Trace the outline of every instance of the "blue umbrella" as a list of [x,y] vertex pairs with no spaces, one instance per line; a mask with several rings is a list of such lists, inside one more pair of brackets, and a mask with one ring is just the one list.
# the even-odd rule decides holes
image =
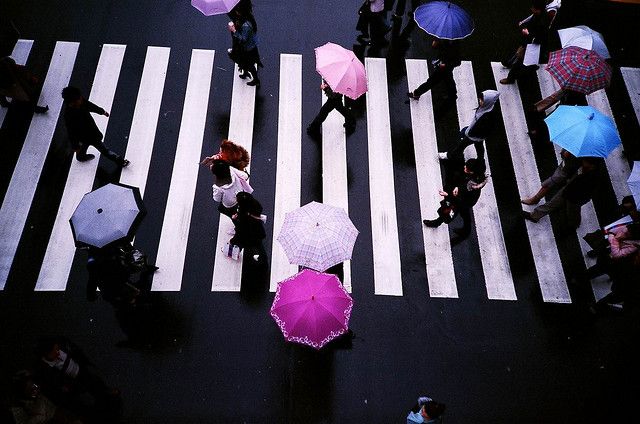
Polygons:
[[561,105],[549,116],[545,120],[548,127],[551,140],[577,157],[589,156],[606,158],[621,142],[613,120],[590,106],[569,106]]
[[441,39],[447,39],[452,40],[465,38],[471,34],[474,30],[474,24],[472,19],[468,13],[460,7],[447,1],[432,1],[416,8],[414,15],[414,19],[419,27],[429,34]]

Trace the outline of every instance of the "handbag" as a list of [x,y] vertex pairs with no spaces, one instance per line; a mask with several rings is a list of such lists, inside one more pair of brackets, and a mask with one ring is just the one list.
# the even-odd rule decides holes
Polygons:
[[229,242],[227,242],[223,248],[223,253],[228,257],[234,260],[238,260],[239,258],[240,251],[240,247]]
[[587,243],[593,250],[598,251],[606,249],[609,245],[607,238],[605,238],[605,234],[603,230],[599,229],[594,231],[586,234],[583,238]]
[[446,199],[440,201],[441,206],[438,208],[437,212],[440,218],[442,218],[443,222],[449,224],[455,217],[457,213],[455,206],[452,202]]

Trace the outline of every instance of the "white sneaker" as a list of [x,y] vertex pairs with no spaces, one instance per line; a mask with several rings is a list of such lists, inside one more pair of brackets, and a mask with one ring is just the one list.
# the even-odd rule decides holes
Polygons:
[[438,154],[438,158],[441,160],[446,160],[448,159],[448,155],[447,152],[439,152]]

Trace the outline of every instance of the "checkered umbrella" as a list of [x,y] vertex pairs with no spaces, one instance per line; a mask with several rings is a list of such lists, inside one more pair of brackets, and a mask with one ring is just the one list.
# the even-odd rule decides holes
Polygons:
[[611,67],[596,52],[573,46],[557,51],[550,53],[548,62],[546,69],[558,82],[561,88],[565,90],[570,90],[581,93],[588,94],[592,93],[607,86],[611,79]]
[[352,252],[358,232],[344,209],[316,202],[312,202],[286,214],[282,227],[277,239],[281,243],[290,263],[300,265],[320,271],[324,271],[328,268],[351,258]]

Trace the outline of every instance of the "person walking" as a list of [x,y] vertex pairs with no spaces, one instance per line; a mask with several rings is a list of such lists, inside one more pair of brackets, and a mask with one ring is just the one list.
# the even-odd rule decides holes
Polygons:
[[253,193],[253,189],[248,182],[249,174],[232,167],[227,163],[221,160],[214,160],[210,167],[211,171],[214,176],[214,183],[212,187],[214,201],[221,203],[218,208],[219,212],[232,218],[237,212],[237,194],[241,192]]
[[474,143],[478,159],[484,159],[485,150],[483,144],[486,138],[488,137],[495,126],[496,114],[494,111],[495,106],[498,102],[500,93],[495,90],[484,90],[478,98],[478,107],[470,124],[460,130],[460,141],[454,148],[447,152],[441,152],[437,154],[440,160],[455,159],[463,159],[463,152],[466,147]]
[[14,102],[28,105],[37,114],[45,113],[49,110],[48,106],[37,106],[39,86],[39,80],[27,70],[25,66],[19,65],[9,56],[0,57],[0,106],[5,107],[11,106],[6,97],[11,97]]
[[237,212],[232,216],[235,232],[229,243],[239,247],[250,253],[255,261],[259,261],[261,244],[266,235],[263,218],[266,219],[266,216],[262,215],[263,207],[250,193],[242,191],[236,194],[237,206]]
[[231,59],[238,64],[239,68],[242,72],[240,78],[244,79],[250,76],[251,80],[246,85],[260,87],[257,68],[262,65],[258,49],[257,26],[256,20],[251,12],[251,8],[244,7],[242,8],[234,8],[230,13],[232,20],[228,25],[228,29],[232,36],[232,47],[228,52]]
[[437,227],[444,223],[449,224],[459,214],[463,220],[463,228],[453,230],[460,238],[459,240],[465,239],[471,233],[471,210],[478,200],[480,196],[481,189],[485,186],[488,181],[488,175],[486,175],[486,165],[483,159],[471,158],[466,161],[464,167],[462,176],[458,178],[452,188],[445,191],[440,189],[439,194],[444,197],[438,210],[438,218],[431,220],[423,219],[423,224],[431,228]]
[[227,139],[223,139],[221,143],[219,152],[202,160],[201,164],[210,167],[215,160],[221,160],[226,162],[231,166],[239,170],[246,172],[246,168],[250,162],[250,156],[245,148]]
[[435,38],[432,43],[432,47],[438,50],[438,59],[432,62],[434,68],[428,79],[412,92],[408,92],[407,96],[414,100],[419,100],[420,96],[428,91],[439,83],[444,82],[446,86],[447,93],[447,97],[453,99],[457,98],[457,91],[455,81],[453,75],[453,69],[461,64],[459,45],[458,40],[448,40]]
[[324,79],[323,80],[319,88],[323,90],[327,98],[326,102],[322,106],[318,114],[307,128],[307,133],[310,135],[318,135],[320,132],[321,126],[331,111],[335,109],[345,117],[345,122],[343,125],[346,129],[347,133],[355,132],[356,122],[351,112],[344,104],[344,95],[336,92],[331,89]]
[[435,401],[429,397],[419,397],[417,403],[410,411],[407,416],[407,424],[433,423],[433,424],[442,422],[441,417],[447,407],[443,404]]
[[90,113],[96,113],[104,116],[109,117],[109,113],[102,108],[96,105],[83,97],[80,90],[76,87],[68,86],[62,90],[62,96],[65,106],[64,117],[69,139],[76,154],[76,159],[81,162],[92,160],[96,156],[87,153],[88,146],[93,146],[101,153],[121,167],[125,167],[129,165],[129,161],[107,148],[102,141],[103,135],[100,131]]
[[540,189],[536,194],[528,198],[522,199],[520,203],[527,205],[535,205],[553,188],[564,186],[568,180],[576,174],[581,165],[581,161],[568,151],[562,148],[559,155],[560,161],[558,166],[554,172],[550,177],[543,181]]
[[356,37],[359,42],[377,48],[385,46],[388,42],[385,37],[391,28],[386,21],[385,0],[365,0],[358,12],[360,16],[356,28],[362,33]]
[[518,24],[521,32],[521,42],[516,52],[509,61],[505,61],[501,64],[510,69],[507,77],[500,80],[499,82],[506,85],[514,83],[517,79],[521,77],[526,69],[532,69],[534,66],[525,66],[523,62],[526,48],[528,44],[540,44],[540,57],[545,57],[546,47],[549,36],[549,29],[551,22],[549,16],[545,11],[546,5],[546,0],[532,0],[531,10],[532,15]]
[[558,193],[548,202],[535,208],[533,212],[522,211],[523,217],[532,222],[537,223],[541,218],[558,209],[564,209],[567,215],[569,228],[577,229],[581,220],[581,207],[591,199],[598,185],[599,176],[598,171],[600,167],[600,159],[591,157],[583,157],[578,171]]

